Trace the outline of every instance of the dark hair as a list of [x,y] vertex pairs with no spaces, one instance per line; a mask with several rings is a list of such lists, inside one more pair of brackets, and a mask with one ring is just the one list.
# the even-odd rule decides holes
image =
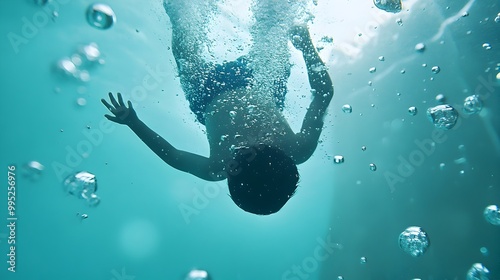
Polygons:
[[268,215],[278,212],[294,194],[299,180],[299,176],[297,168],[293,160],[279,149],[265,145],[260,145],[239,149],[235,154],[232,161],[227,165],[228,177],[227,175],[230,197],[242,210],[259,215]]

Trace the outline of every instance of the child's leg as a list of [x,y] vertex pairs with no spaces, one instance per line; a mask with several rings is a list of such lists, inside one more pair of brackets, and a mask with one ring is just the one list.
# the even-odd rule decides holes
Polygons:
[[206,107],[216,95],[228,90],[238,87],[246,86],[250,84],[251,77],[251,70],[247,68],[247,61],[242,58],[232,62],[225,62],[222,64],[216,64],[205,61],[202,57],[202,53],[204,46],[208,41],[208,22],[215,9],[216,0],[164,0],[164,7],[169,17],[172,24],[172,51],[177,64],[182,87],[190,104],[190,108],[197,117],[200,122],[204,125],[204,116]]
[[172,25],[172,51],[177,64],[180,75],[192,72],[200,71],[204,62],[201,56],[203,46],[208,40],[206,33],[206,25],[200,17],[195,4],[190,1],[180,0],[164,0],[163,5]]

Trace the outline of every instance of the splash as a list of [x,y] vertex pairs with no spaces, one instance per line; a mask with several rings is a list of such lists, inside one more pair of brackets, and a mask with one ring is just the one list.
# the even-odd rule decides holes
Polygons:
[[301,24],[305,25],[311,18],[308,8],[307,2],[303,0],[282,1],[278,0],[254,0],[251,7],[254,19],[254,23],[250,31],[253,44],[249,56],[253,62],[252,67],[254,72],[255,85],[260,93],[267,97],[271,98],[270,91],[276,78],[286,76],[289,71],[290,65],[289,61],[290,55],[288,45],[290,28],[294,25]]
[[217,13],[218,9],[218,4],[224,0],[192,0],[188,1],[180,0],[164,0],[163,5],[175,29],[182,37],[182,48],[187,47],[186,51],[190,51],[199,56],[203,55],[204,50],[208,47],[210,41],[208,37],[209,30],[209,23]]

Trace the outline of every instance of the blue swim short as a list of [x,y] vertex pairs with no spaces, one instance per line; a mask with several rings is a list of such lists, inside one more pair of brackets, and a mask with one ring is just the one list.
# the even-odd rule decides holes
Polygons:
[[[195,115],[200,123],[205,124],[205,114],[206,108],[213,98],[226,91],[241,87],[251,87],[253,82],[252,70],[249,66],[249,61],[245,57],[241,57],[234,61],[226,62],[220,64],[206,63],[195,73],[181,73],[181,85],[186,94],[186,97],[190,104],[190,108]],[[279,109],[283,109],[286,92],[287,92],[286,85],[289,73],[285,73],[283,77],[277,78],[274,82],[273,94],[275,98],[276,104]]]

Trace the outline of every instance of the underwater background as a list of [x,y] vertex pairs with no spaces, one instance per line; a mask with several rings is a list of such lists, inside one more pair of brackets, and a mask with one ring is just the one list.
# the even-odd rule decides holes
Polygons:
[[[336,90],[327,114],[320,144],[312,158],[298,167],[301,177],[297,194],[276,214],[261,217],[241,211],[229,198],[226,182],[209,183],[165,165],[127,127],[109,122],[102,116],[108,112],[99,100],[119,91],[132,102],[140,118],[177,148],[208,156],[208,146],[203,126],[196,122],[182,91],[171,51],[171,25],[160,1],[105,1],[115,14],[115,21],[88,18],[89,8],[96,2],[80,0],[1,0],[0,5],[1,100],[0,181],[0,279],[144,280],[149,279],[208,279],[186,275],[193,269],[206,270],[211,280],[338,279],[500,279],[500,211],[483,214],[488,205],[500,205],[500,3],[496,0],[404,0],[402,12],[390,13],[377,8],[370,0],[331,0],[303,1],[311,16],[307,20],[313,40],[328,68]],[[208,57],[217,62],[233,59],[249,51],[252,6],[265,1],[225,0],[192,0],[196,4],[212,3],[219,9],[209,25],[210,49]],[[299,52],[290,46],[291,75],[284,114],[297,132],[311,98],[305,68]],[[64,180],[82,170],[95,175],[97,199],[91,203],[66,192]],[[427,109],[445,103],[455,108],[456,124],[447,130],[436,127],[426,114]],[[408,253],[415,249],[400,246],[400,234],[413,225],[425,232],[423,255],[415,257]],[[463,101],[470,96],[474,101],[470,109]]]

